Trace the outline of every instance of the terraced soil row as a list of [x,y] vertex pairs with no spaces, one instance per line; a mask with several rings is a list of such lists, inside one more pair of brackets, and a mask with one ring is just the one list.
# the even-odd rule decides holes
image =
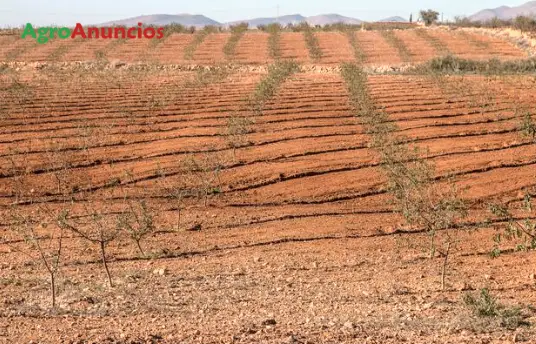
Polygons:
[[[185,58],[185,49],[194,37],[189,34],[173,34],[157,45],[145,40],[135,40],[117,41],[111,40],[68,41],[55,40],[41,45],[30,39],[24,40],[10,36],[0,36],[0,61],[86,61],[105,57],[112,61],[117,59],[128,62],[149,62],[153,61],[161,63],[211,65],[229,62],[223,51],[224,46],[231,35],[227,33],[209,34],[197,48],[191,59]],[[482,60],[495,57],[504,60],[525,58],[527,54],[510,43],[499,39],[462,31],[426,30],[431,39],[440,42],[451,53],[463,58]],[[315,32],[323,55],[317,62],[311,59],[302,32],[283,32],[280,41],[281,57],[285,59],[293,59],[301,63],[315,63],[331,65],[354,60],[353,51],[346,36],[339,32]],[[404,61],[399,55],[397,47],[393,47],[384,39],[379,31],[357,31],[356,42],[365,54],[365,63],[374,65],[399,64]],[[247,32],[238,43],[234,62],[245,64],[267,64],[273,62],[268,53],[268,34],[260,32]],[[420,29],[394,31],[394,35],[399,38],[411,54],[411,62],[422,62],[446,53],[433,48],[435,44],[416,34]]]
[[[497,90],[504,89],[508,83],[511,90],[514,83],[519,83],[517,93],[522,94],[527,107],[534,95],[532,91],[525,93],[521,91],[527,86],[528,78],[517,80],[486,80],[480,77],[464,78],[465,87],[472,88],[464,95],[460,95],[460,89],[456,87],[455,80],[444,79],[444,82],[453,84],[449,90],[441,90],[438,85],[421,78],[401,77],[370,77],[370,83],[372,92],[379,106],[384,107],[390,118],[400,129],[400,133],[428,151],[442,176],[457,175],[467,197],[474,201],[480,201],[510,195],[516,191],[534,185],[533,173],[536,162],[536,147],[522,137],[520,130],[522,115],[513,111],[516,106],[522,104],[519,97],[510,96]],[[491,89],[490,99],[482,96]]]

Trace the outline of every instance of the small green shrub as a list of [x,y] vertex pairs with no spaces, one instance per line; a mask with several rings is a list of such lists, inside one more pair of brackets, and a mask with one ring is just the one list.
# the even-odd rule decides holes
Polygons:
[[254,123],[250,118],[234,114],[228,118],[226,125],[226,129],[225,136],[228,146],[233,150],[233,156],[236,157],[236,149],[244,146],[248,144],[247,140],[247,136],[251,131],[250,126]]
[[523,136],[528,138],[535,142],[536,142],[536,123],[535,123],[530,111],[526,110],[523,116],[521,121],[520,130]]
[[510,329],[515,329],[522,325],[528,325],[524,318],[519,308],[509,308],[498,302],[495,297],[490,294],[489,289],[483,288],[477,296],[467,293],[462,296],[462,300],[467,307],[473,312],[473,314],[479,317],[495,318],[499,320],[500,326]]
[[[534,220],[535,211],[532,202],[532,195],[527,191],[520,206],[511,209],[513,206],[499,204],[493,203],[489,205],[489,211],[497,218],[507,223],[506,228],[501,233],[497,233],[494,237],[495,244],[499,245],[502,241],[504,239],[517,242],[517,250],[536,249],[536,220]],[[518,213],[523,214],[521,219],[513,213]],[[494,249],[498,249],[497,245]]]

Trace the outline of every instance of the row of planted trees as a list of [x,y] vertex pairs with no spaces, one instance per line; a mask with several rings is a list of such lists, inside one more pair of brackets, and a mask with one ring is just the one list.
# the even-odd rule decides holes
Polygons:
[[[404,217],[407,224],[428,234],[430,240],[429,249],[431,259],[438,256],[443,258],[441,266],[441,288],[444,290],[448,259],[454,245],[459,242],[459,231],[463,229],[472,229],[494,225],[504,229],[499,231],[492,237],[495,243],[491,256],[498,256],[501,252],[499,246],[503,240],[515,240],[517,250],[536,249],[536,224],[532,198],[536,190],[527,188],[522,200],[514,200],[505,204],[487,202],[487,211],[491,216],[479,222],[467,222],[470,205],[462,196],[461,191],[453,178],[440,176],[427,152],[411,144],[412,140],[400,134],[397,127],[384,110],[376,106],[370,96],[366,72],[357,64],[344,64],[340,70],[346,83],[350,98],[360,120],[371,139],[370,146],[378,152],[380,159],[379,163],[387,180],[387,190],[392,197],[394,210]],[[527,145],[536,144],[536,125],[531,111],[520,112],[515,110],[515,116],[520,122],[518,131]],[[436,244],[436,236],[440,230],[445,241],[440,245]]]

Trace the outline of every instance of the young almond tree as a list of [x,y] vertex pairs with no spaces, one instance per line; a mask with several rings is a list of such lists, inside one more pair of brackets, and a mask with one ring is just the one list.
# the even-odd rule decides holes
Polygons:
[[73,217],[68,210],[62,211],[58,216],[57,221],[61,228],[68,230],[88,241],[99,246],[102,264],[106,274],[110,287],[114,286],[108,265],[106,253],[106,248],[119,236],[121,227],[117,225],[118,221],[116,217],[105,213],[102,209],[96,206],[90,207],[86,206],[86,215],[83,217]]
[[[490,212],[499,219],[506,222],[506,226],[503,232],[496,234],[494,238],[497,245],[501,243],[503,239],[514,241],[517,241],[517,245],[516,249],[521,250],[532,249],[536,249],[536,220],[534,220],[536,213],[535,209],[533,205],[531,193],[527,192],[526,193],[523,200],[520,205],[516,207],[512,206],[497,204],[491,204],[489,207]],[[495,256],[500,253],[498,246],[494,251]]]
[[179,230],[181,229],[181,217],[184,205],[185,198],[188,194],[188,190],[183,183],[184,179],[181,173],[179,181],[173,181],[167,176],[165,171],[159,167],[158,169],[159,183],[164,193],[164,196],[172,199],[175,205],[175,209],[177,212],[177,216],[176,229]]
[[202,197],[204,206],[207,206],[209,195],[218,195],[221,191],[220,170],[221,172],[222,165],[218,156],[206,154],[197,158],[192,156],[188,158],[183,162],[186,173],[185,177],[188,181],[192,188],[192,191],[200,200]]
[[60,269],[60,265],[63,248],[64,231],[62,227],[56,225],[50,215],[50,210],[42,208],[29,212],[24,212],[18,207],[12,207],[10,210],[12,221],[12,229],[21,236],[31,251],[27,256],[36,261],[40,261],[50,276],[51,294],[51,299],[52,307],[56,308],[56,297],[57,293],[56,282],[57,275]]
[[140,242],[143,240],[149,235],[153,233],[156,228],[154,224],[154,217],[152,213],[149,209],[145,201],[141,200],[136,202],[128,201],[128,208],[119,216],[118,223],[120,230],[125,230],[130,238],[134,241],[141,255],[145,257],[145,253]]
[[236,149],[248,145],[247,136],[251,131],[250,127],[253,121],[247,117],[243,116],[238,116],[234,114],[228,118],[226,125],[226,129],[225,136],[227,143],[228,147],[232,149],[233,154],[233,158],[236,159]]

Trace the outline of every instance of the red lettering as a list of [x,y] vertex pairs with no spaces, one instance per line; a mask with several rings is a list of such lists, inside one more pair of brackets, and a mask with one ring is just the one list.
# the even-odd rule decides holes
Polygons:
[[105,39],[108,39],[113,38],[113,29],[111,28],[101,28],[101,37]]
[[87,37],[83,27],[82,24],[78,23],[77,23],[71,35],[72,40],[73,39],[79,36],[84,39],[87,39]]
[[137,38],[141,39],[142,37],[142,30],[141,28],[143,24],[140,21],[138,24],[139,29],[138,27],[138,34]]
[[156,38],[158,39],[162,39],[164,36],[164,28],[162,27],[157,29],[157,34]]
[[151,39],[155,37],[156,33],[155,29],[151,27],[147,28],[143,31],[144,38]]
[[132,34],[132,32],[138,30],[135,28],[129,28],[127,32],[127,37],[131,39],[135,39],[136,37],[136,36]]
[[[88,29],[88,37],[91,38],[99,38],[99,29],[95,27],[91,27],[89,28]],[[93,37],[94,36],[96,37]]]
[[121,33],[121,39],[127,38],[126,37],[126,29],[123,27],[118,27],[114,29],[114,38],[117,39],[119,38],[119,33]]

